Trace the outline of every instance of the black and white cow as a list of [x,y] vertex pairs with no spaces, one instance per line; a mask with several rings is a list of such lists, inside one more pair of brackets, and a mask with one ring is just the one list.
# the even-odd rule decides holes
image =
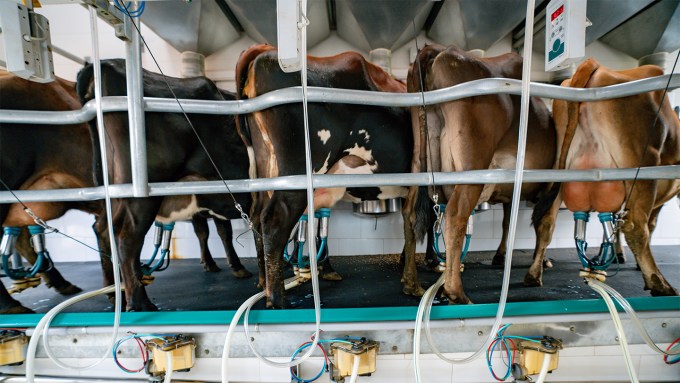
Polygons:
[[[147,296],[141,280],[140,253],[145,235],[155,219],[164,222],[192,219],[198,213],[215,218],[218,226],[226,220],[240,217],[233,200],[226,194],[213,195],[191,195],[168,197],[133,198],[114,200],[113,221],[124,276],[127,310],[146,311],[158,309]],[[218,175],[185,117],[178,113],[145,113],[148,162],[148,182],[192,181],[219,180]],[[249,164],[246,148],[236,131],[233,115],[188,114],[189,118],[224,179],[244,179],[248,177]],[[210,79],[202,77],[183,79],[167,77],[151,72],[143,71],[144,97],[173,98],[172,94],[166,83],[170,85],[178,98],[222,101],[235,99],[234,94],[218,89]],[[104,121],[108,145],[109,176],[112,183],[129,183],[133,180],[131,175],[128,118],[125,112],[104,114]],[[126,96],[125,65],[123,60],[107,60],[102,63],[102,96]],[[93,98],[93,66],[87,66],[78,74],[77,89],[83,103]],[[229,262],[236,276],[245,277],[251,275],[240,263],[230,239],[224,241]],[[246,212],[250,208],[251,198],[249,194],[235,194],[235,199]],[[107,229],[106,220],[103,216],[96,224],[97,231],[102,232]],[[226,235],[231,235],[228,222],[220,228]],[[92,134],[97,134],[96,123],[91,122]]]

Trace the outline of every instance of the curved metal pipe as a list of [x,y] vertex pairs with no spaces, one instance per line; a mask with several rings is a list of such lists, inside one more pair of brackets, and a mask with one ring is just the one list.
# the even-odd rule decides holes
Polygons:
[[[537,83],[531,83],[529,92],[532,96],[573,101],[593,101],[623,97],[665,88],[671,75],[669,90],[680,88],[680,74],[661,76],[600,88],[577,89]],[[240,114],[249,113],[284,104],[302,102],[301,87],[292,87],[275,91],[247,100],[231,101],[179,100],[186,112],[208,114]],[[313,87],[308,87],[308,102],[340,103],[366,105],[406,107],[423,105],[423,96],[419,93],[392,93]],[[424,104],[431,105],[467,97],[491,94],[521,94],[521,80],[494,78],[473,81],[451,87],[424,93]],[[79,110],[54,112],[17,110],[0,110],[0,123],[27,123],[67,125],[87,122],[95,117],[96,111],[92,100]],[[144,103],[146,112],[182,112],[174,99],[150,98],[146,96]],[[127,110],[127,97],[120,96],[102,98],[102,111],[107,112],[119,112]]]

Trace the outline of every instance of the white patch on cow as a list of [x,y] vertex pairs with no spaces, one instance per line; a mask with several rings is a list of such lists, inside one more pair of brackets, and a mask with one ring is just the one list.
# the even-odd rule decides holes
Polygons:
[[253,179],[257,178],[257,172],[255,159],[254,150],[252,146],[247,146],[247,151],[249,162],[249,179]]
[[329,163],[328,162],[330,158],[330,154],[332,154],[329,152],[322,167],[317,171],[314,172],[317,174],[324,174],[329,171],[328,170]]
[[364,141],[365,139],[365,143],[369,143],[370,141],[370,136],[366,130],[362,129],[358,131],[359,134],[363,134],[365,136]]
[[[196,196],[192,194],[190,203],[185,207],[177,211],[173,211],[166,217],[159,215],[155,219],[163,224],[179,221],[191,219],[194,215],[202,210],[198,207],[197,200]],[[170,199],[174,197],[166,197],[166,199]],[[162,212],[162,206],[161,209]]]
[[330,130],[322,129],[317,132],[318,135],[323,144],[325,145],[330,138],[331,136]]
[[[174,222],[179,221],[189,220],[196,214],[200,212],[208,212],[212,217],[224,220],[228,220],[225,216],[218,214],[211,210],[207,208],[198,206],[196,196],[192,194],[190,204],[178,211],[174,211],[170,213],[167,217],[161,215],[157,215],[156,220],[160,222],[165,224]],[[164,199],[169,200],[174,197],[170,196]],[[161,211],[164,209],[161,205]]]
[[[366,166],[370,167],[370,172],[372,173],[376,170],[378,166],[377,162],[373,162],[372,151],[367,149],[363,147],[359,147],[357,143],[355,143],[354,147],[344,150],[344,152],[350,155],[353,155],[362,159],[368,163],[374,163],[372,166],[367,164]],[[351,174],[363,174],[361,173],[357,173],[355,172]]]
[[381,200],[387,199],[398,198],[405,198],[408,193],[408,188],[399,186],[383,186],[378,188],[381,190],[377,197]]

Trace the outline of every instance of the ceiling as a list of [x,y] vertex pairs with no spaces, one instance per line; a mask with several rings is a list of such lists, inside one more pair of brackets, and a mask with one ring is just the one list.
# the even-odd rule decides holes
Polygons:
[[[444,45],[455,44],[465,49],[486,49],[511,32],[517,49],[522,43],[526,0],[308,0],[307,17],[312,21],[308,29],[308,44],[310,48],[327,38],[333,30],[343,39],[359,49],[367,51],[378,48],[397,49],[413,38],[417,31],[425,31],[428,38]],[[235,42],[245,34],[257,42],[276,44],[276,0],[194,0],[190,2],[162,1],[148,1],[142,21],[175,48],[180,51],[196,51],[207,56]],[[587,0],[587,17],[593,23],[587,30],[586,43],[599,40],[635,58],[662,51],[672,51],[680,47],[680,0]],[[546,0],[536,0],[535,51],[543,51]]]

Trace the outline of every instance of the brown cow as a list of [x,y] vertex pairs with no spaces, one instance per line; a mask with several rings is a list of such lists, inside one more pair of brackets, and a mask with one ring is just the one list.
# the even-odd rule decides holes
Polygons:
[[[667,98],[662,99],[663,91],[659,90],[622,98],[592,102],[568,102],[561,100],[554,100],[553,108],[560,145],[558,165],[560,169],[623,168],[680,164],[680,121],[673,111]],[[553,189],[551,198],[555,198],[549,214],[555,214],[562,199],[570,211],[628,212],[621,228],[642,272],[645,283],[645,290],[651,290],[652,295],[678,295],[677,290],[672,287],[660,272],[652,256],[650,245],[650,237],[655,227],[659,211],[664,203],[680,193],[680,179],[670,180],[652,180],[589,182],[568,182],[561,185],[561,193],[557,197],[558,183]],[[576,88],[593,88],[625,83],[631,81],[663,75],[663,69],[649,65],[629,70],[615,71],[599,65],[594,59],[588,59],[580,65],[572,79],[564,81],[561,85]]]
[[[92,158],[92,145],[87,124],[42,126],[2,123],[0,127],[0,176],[7,186],[14,190],[30,190],[89,187],[94,185],[91,162],[78,160]],[[19,78],[4,71],[0,71],[0,109],[62,111],[79,109],[80,106],[73,83],[60,79],[47,84],[40,84]],[[97,202],[32,202],[25,204],[44,220],[58,218],[69,209],[74,208],[91,213],[99,213],[101,204]],[[0,205],[0,222],[4,226],[20,226],[35,225],[33,219],[23,211],[23,207],[18,204]],[[0,285],[0,312],[29,312],[9,295],[4,287]],[[80,290],[63,279],[55,268],[46,273],[51,284],[67,293],[74,293]],[[35,255],[20,237],[20,250],[32,263],[35,259]]]
[[[520,110],[520,97],[502,94],[464,98],[428,108],[424,115],[418,107],[411,108],[414,139],[413,171],[459,171],[489,169],[511,169],[515,168]],[[408,81],[409,91],[420,91],[422,85],[426,91],[440,89],[483,78],[501,77],[520,79],[522,74],[522,58],[514,52],[491,58],[477,58],[456,47],[426,46],[418,55]],[[437,188],[440,202],[448,201],[445,212],[446,264],[444,292],[451,303],[470,303],[463,289],[460,271],[460,256],[468,219],[475,207],[481,202],[510,203],[512,196],[512,184],[490,185],[442,185]],[[526,169],[549,169],[553,167],[556,148],[556,134],[548,111],[541,99],[531,98],[525,164]],[[534,220],[537,237],[535,259],[541,259],[549,241],[554,220],[538,218]],[[410,212],[421,210],[427,198],[425,187],[411,189],[406,207]],[[405,225],[414,224],[413,231],[406,230],[407,242],[425,234],[414,215],[405,213]],[[545,186],[540,184],[523,184],[521,199],[537,200]],[[525,283],[532,285],[540,284],[540,280],[534,280],[527,275]]]

